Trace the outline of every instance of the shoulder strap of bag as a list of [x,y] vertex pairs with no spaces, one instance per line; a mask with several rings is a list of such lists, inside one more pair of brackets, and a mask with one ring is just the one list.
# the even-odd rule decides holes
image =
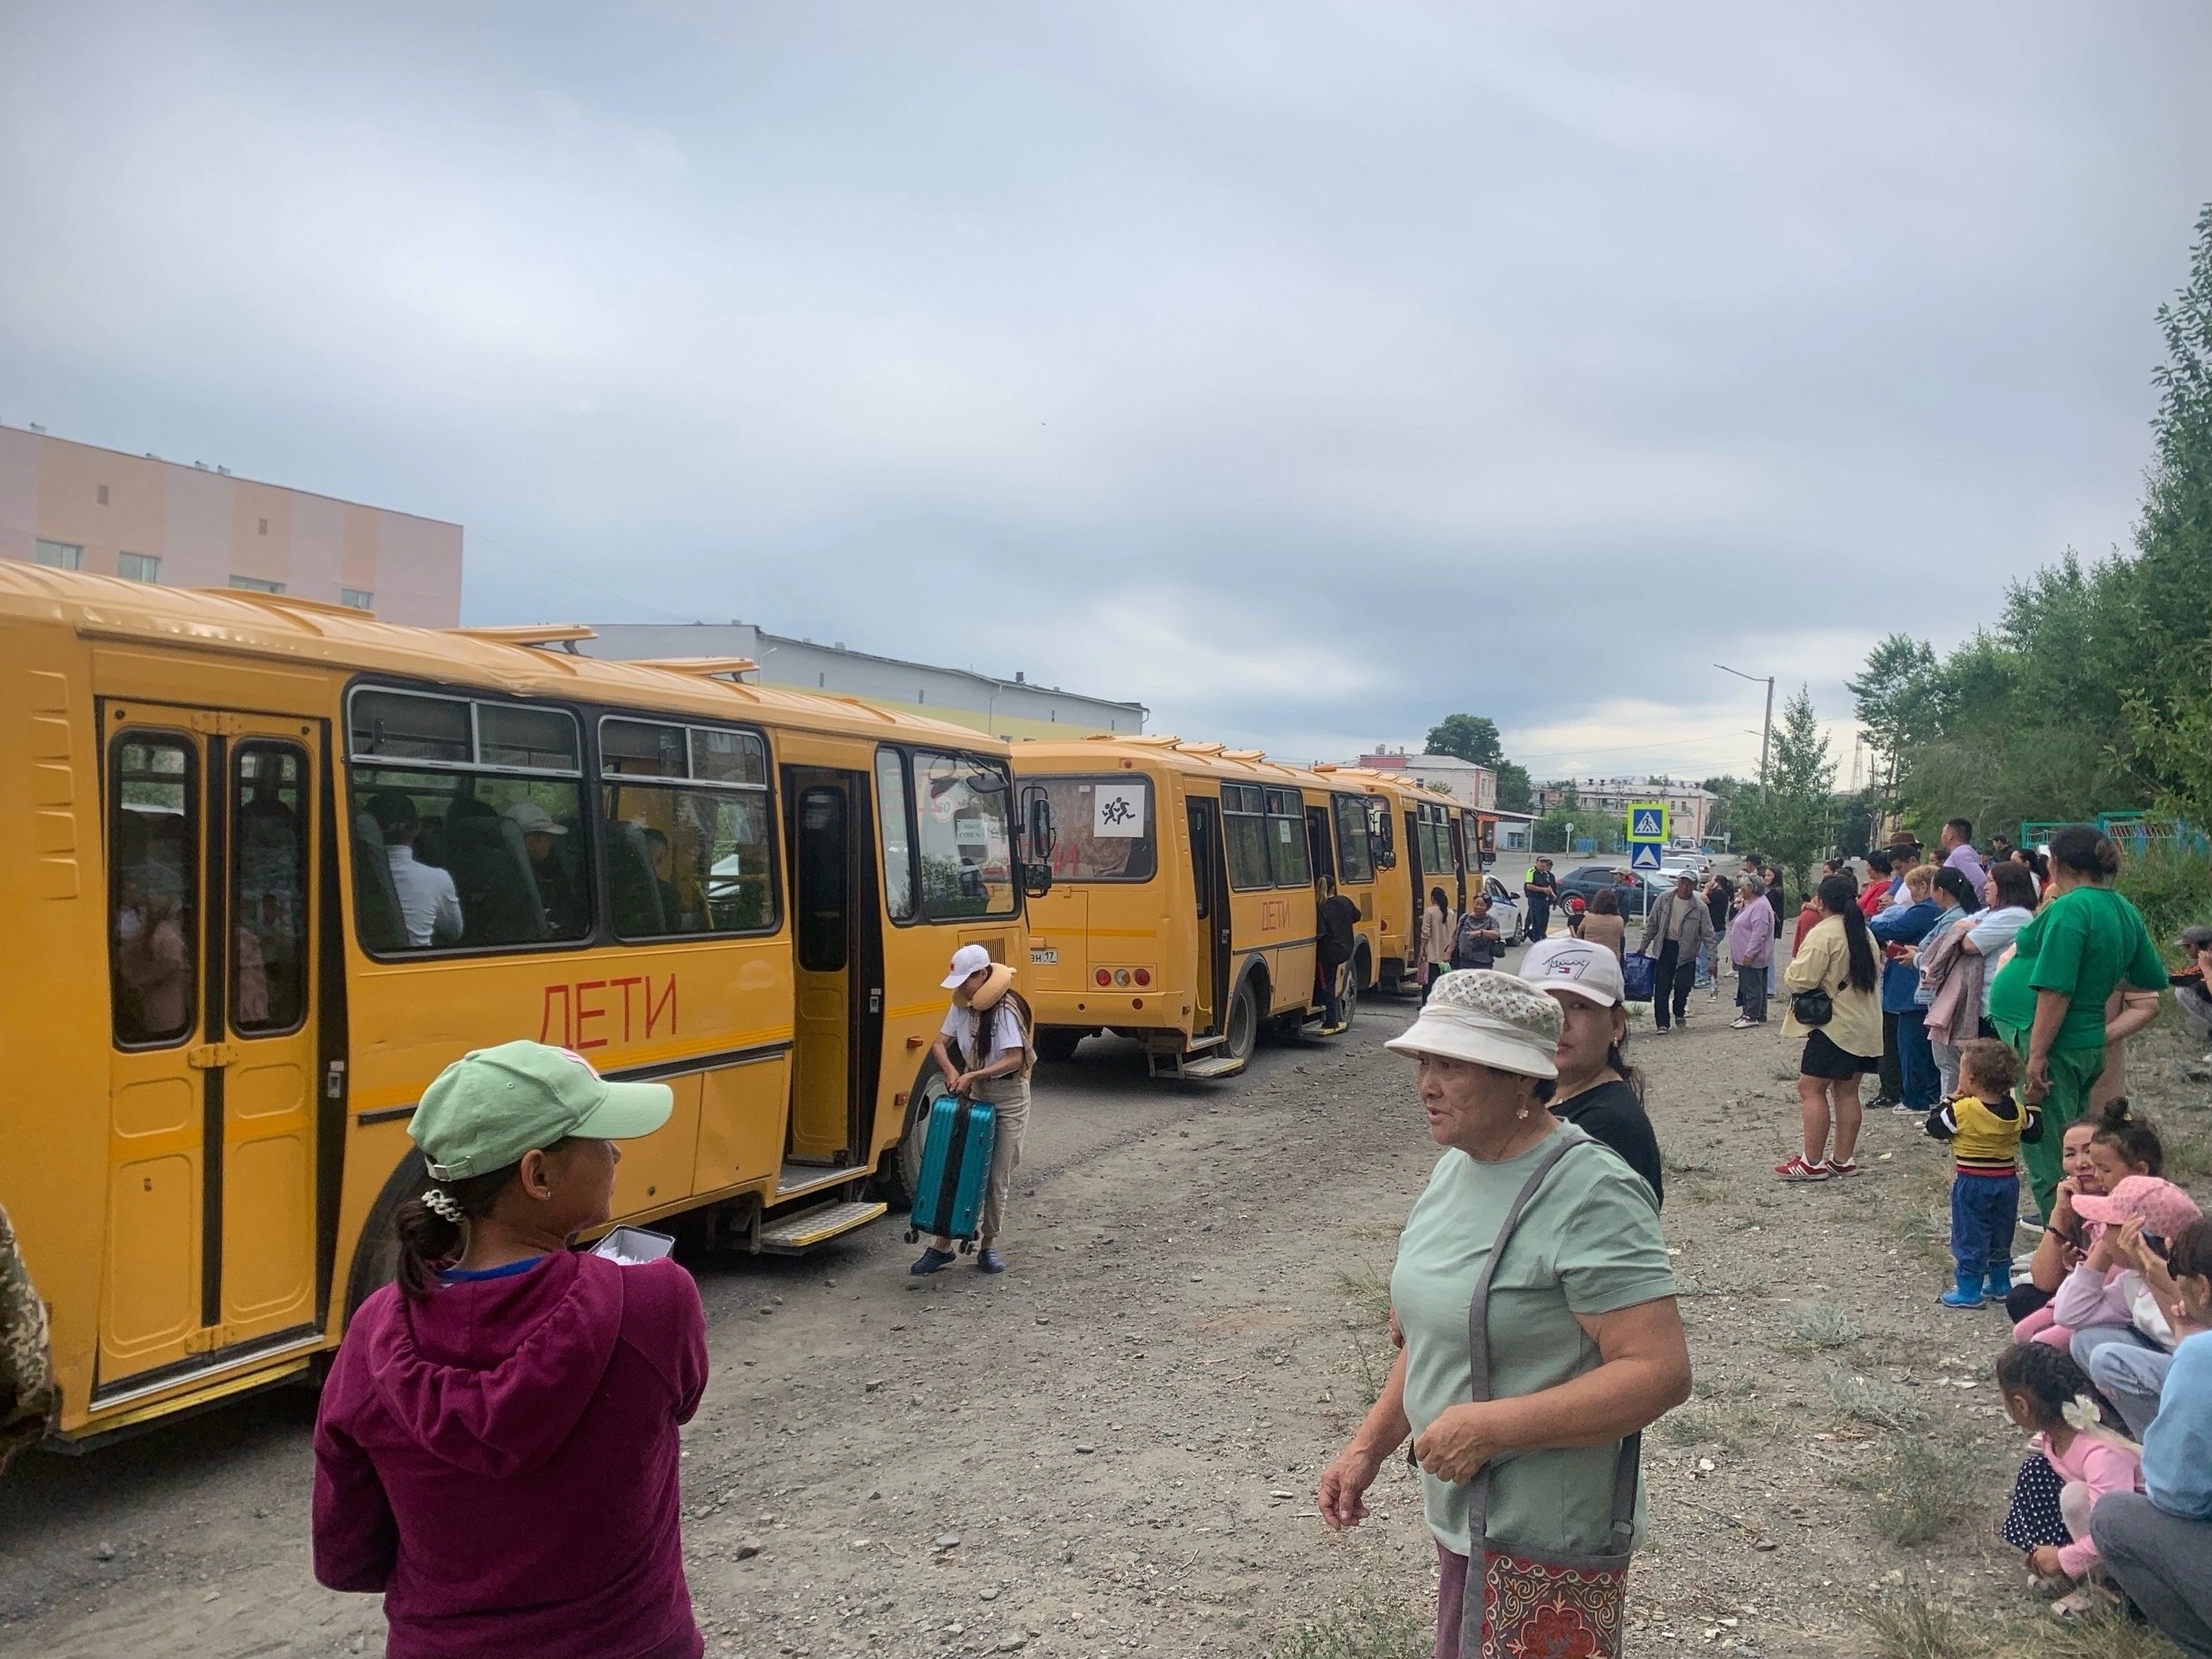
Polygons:
[[[1485,1402],[1491,1398],[1487,1306],[1497,1268],[1524,1212],[1554,1166],[1580,1146],[1599,1144],[1587,1136],[1575,1136],[1554,1147],[1539,1162],[1515,1198],[1492,1243],[1471,1294],[1469,1320],[1472,1400]],[[1632,1537],[1640,1466],[1640,1432],[1622,1440],[1615,1472],[1611,1528],[1616,1549],[1625,1553]],[[1494,1465],[1486,1462],[1471,1483],[1469,1515],[1471,1552],[1479,1559],[1486,1533],[1490,1492]]]

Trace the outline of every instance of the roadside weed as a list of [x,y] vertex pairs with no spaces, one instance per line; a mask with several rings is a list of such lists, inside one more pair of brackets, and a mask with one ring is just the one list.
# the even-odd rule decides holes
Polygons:
[[1392,1363],[1386,1360],[1378,1370],[1366,1346],[1354,1338],[1351,1344],[1357,1370],[1361,1378],[1360,1394],[1363,1410],[1374,1406],[1389,1376]]
[[1791,1332],[1799,1344],[1815,1350],[1832,1350],[1845,1347],[1859,1340],[1863,1333],[1860,1326],[1849,1312],[1834,1301],[1821,1297],[1798,1311],[1791,1321]]
[[1955,1607],[1936,1599],[1926,1586],[1910,1584],[1886,1592],[1866,1605],[1865,1617],[1878,1659],[1957,1659],[1985,1650],[1981,1643],[1969,1634]]
[[1981,1471],[1969,1452],[1947,1442],[1908,1434],[1895,1440],[1881,1459],[1841,1483],[1869,1493],[1869,1516],[1876,1530],[1887,1541],[1901,1547],[1916,1546],[1950,1535],[1974,1524],[1985,1510]]
[[1896,1385],[1840,1369],[1829,1370],[1827,1379],[1831,1402],[1842,1416],[1884,1428],[1897,1431],[1918,1427],[1926,1414],[1909,1392]]
[[1424,1659],[1433,1651],[1434,1632],[1426,1621],[1402,1603],[1363,1594],[1324,1618],[1304,1625],[1271,1647],[1269,1659]]
[[2023,1621],[2005,1644],[2005,1652],[2023,1659],[2172,1659],[2174,1649],[2148,1625],[2136,1623],[2123,1611],[2108,1607],[2079,1619],[2064,1621],[2046,1618],[2030,1623]]
[[1379,1320],[1387,1320],[1391,1310],[1390,1291],[1388,1274],[1379,1268],[1366,1267],[1354,1272],[1339,1271],[1337,1275],[1338,1288],[1354,1305]]

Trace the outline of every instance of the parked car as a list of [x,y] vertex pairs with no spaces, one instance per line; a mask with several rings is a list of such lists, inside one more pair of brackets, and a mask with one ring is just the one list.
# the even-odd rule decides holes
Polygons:
[[1494,873],[1484,875],[1484,889],[1491,900],[1491,912],[1504,943],[1509,945],[1521,943],[1526,937],[1526,921],[1522,897]]
[[1584,866],[1568,873],[1560,881],[1561,898],[1580,897],[1586,903],[1599,891],[1612,888],[1619,894],[1621,914],[1639,918],[1645,914],[1650,898],[1670,888],[1672,878],[1662,882],[1650,874],[1633,872],[1615,867]]

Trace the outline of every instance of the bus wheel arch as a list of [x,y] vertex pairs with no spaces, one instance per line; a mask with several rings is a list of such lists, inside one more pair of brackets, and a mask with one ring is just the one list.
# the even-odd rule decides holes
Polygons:
[[898,1211],[911,1209],[918,1184],[930,1108],[934,1101],[946,1093],[944,1076],[932,1055],[925,1057],[908,1096],[899,1138],[880,1160],[873,1185],[874,1196]]
[[347,1326],[363,1302],[385,1285],[394,1282],[397,1274],[397,1241],[395,1228],[396,1212],[402,1203],[419,1194],[429,1182],[426,1158],[419,1147],[410,1144],[372,1203],[358,1238],[347,1278],[345,1308]]

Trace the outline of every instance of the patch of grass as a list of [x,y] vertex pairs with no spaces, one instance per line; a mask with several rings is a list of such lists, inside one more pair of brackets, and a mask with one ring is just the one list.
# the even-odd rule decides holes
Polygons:
[[1362,1311],[1370,1313],[1378,1320],[1388,1320],[1391,1309],[1391,1298],[1388,1274],[1377,1268],[1368,1266],[1355,1272],[1340,1272],[1336,1275],[1339,1290]]
[[2023,1621],[2008,1633],[2005,1653],[2023,1659],[2172,1659],[2174,1649],[2148,1625],[2136,1623],[2118,1609],[2107,1609],[2080,1619],[2065,1621],[2045,1618],[2030,1623]]
[[1810,1349],[1824,1351],[1845,1348],[1859,1340],[1864,1332],[1849,1311],[1827,1298],[1817,1299],[1799,1310],[1791,1321],[1791,1332],[1797,1342]]
[[1364,1345],[1355,1339],[1351,1343],[1357,1369],[1361,1377],[1360,1393],[1362,1410],[1367,1409],[1374,1405],[1389,1377],[1392,1363],[1386,1359],[1378,1369],[1374,1357]]
[[1680,1175],[1683,1174],[1709,1173],[1712,1166],[1707,1164],[1698,1163],[1675,1154],[1662,1154],[1662,1164],[1666,1173]]
[[1985,1644],[1969,1630],[1956,1608],[1936,1599],[1927,1586],[1909,1584],[1866,1604],[1864,1615],[1878,1659],[1961,1659],[1986,1651]]
[[1698,1204],[1726,1205],[1733,1202],[1738,1193],[1734,1183],[1725,1177],[1713,1179],[1688,1182],[1682,1190],[1688,1201]]
[[1305,1624],[1269,1648],[1270,1659],[1426,1659],[1434,1649],[1433,1627],[1402,1603],[1363,1593],[1323,1618]]
[[2185,1123],[2167,1114],[2161,1126],[2161,1138],[2164,1151],[2164,1172],[2167,1179],[2183,1184],[2196,1184],[2212,1175],[2212,1130],[2201,1123]]
[[1656,1426],[1662,1438],[1675,1445],[1686,1446],[1696,1444],[1707,1437],[1703,1419],[1684,1406],[1671,1411],[1659,1420]]
[[1916,1254],[1945,1263],[1950,1262],[1948,1233],[1950,1218],[1948,1204],[1916,1203],[1908,1198],[1896,1211],[1895,1233],[1900,1243]]
[[1829,1370],[1826,1380],[1832,1403],[1841,1416],[1895,1432],[1916,1428],[1925,1421],[1925,1412],[1909,1391],[1893,1384],[1840,1369]]
[[1970,1452],[1949,1442],[1909,1434],[1897,1440],[1880,1459],[1841,1478],[1840,1484],[1868,1493],[1870,1518],[1880,1536],[1906,1548],[1963,1532],[1984,1515],[1983,1471]]

